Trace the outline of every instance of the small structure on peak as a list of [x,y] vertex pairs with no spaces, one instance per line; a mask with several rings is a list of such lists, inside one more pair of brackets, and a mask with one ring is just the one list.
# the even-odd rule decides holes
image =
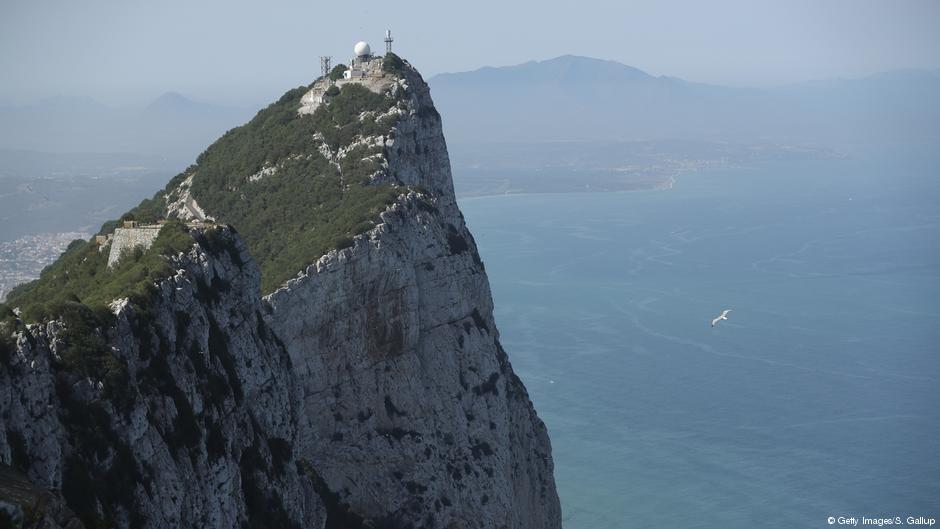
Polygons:
[[[393,41],[390,29],[385,32],[386,56],[372,54],[371,46],[366,41],[358,41],[353,48],[354,55],[350,60],[347,67],[345,64],[332,65],[331,56],[320,56],[321,76],[301,99],[301,105],[297,113],[304,114],[312,114],[320,105],[325,103],[331,97],[326,92],[333,87],[341,88],[345,85],[353,83],[363,86],[376,93],[382,93],[388,90],[399,81],[399,76],[392,70],[387,71],[385,61],[387,54],[391,54],[391,45]],[[340,77],[338,72],[341,67],[345,69]],[[400,66],[401,60],[392,54]]]
[[367,58],[371,56],[371,49],[368,43],[364,41],[358,41],[354,47],[354,52],[357,57],[363,58]]
[[349,67],[343,74],[344,79],[361,79],[370,75],[374,69],[369,67],[373,58],[369,44],[364,41],[358,41],[354,47],[354,52],[355,56],[351,59]]

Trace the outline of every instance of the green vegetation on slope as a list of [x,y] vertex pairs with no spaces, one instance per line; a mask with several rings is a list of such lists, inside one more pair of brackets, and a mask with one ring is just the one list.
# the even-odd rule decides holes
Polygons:
[[151,247],[146,251],[139,247],[128,253],[111,269],[107,268],[108,250],[99,251],[99,246],[93,241],[74,241],[56,262],[44,269],[39,279],[16,287],[8,294],[7,305],[20,307],[23,319],[27,321],[40,321],[61,315],[63,307],[69,303],[79,303],[92,308],[104,307],[114,299],[128,296],[134,304],[144,305],[156,282],[173,274],[173,270],[166,257],[188,250],[195,243],[186,226],[178,222],[169,222],[161,231]]
[[344,64],[338,64],[334,67],[333,67],[329,74],[329,78],[334,81],[336,81],[343,78],[343,73],[349,68]]
[[[336,168],[319,151],[313,135],[320,134],[332,151],[352,143],[357,137],[388,133],[397,117],[374,118],[390,109],[398,102],[388,95],[376,94],[360,85],[346,85],[312,115],[297,115],[301,96],[309,89],[303,86],[289,91],[276,102],[258,113],[248,124],[231,130],[199,156],[197,163],[172,179],[167,187],[120,218],[152,222],[164,217],[166,199],[188,175],[195,174],[191,191],[199,204],[220,222],[231,224],[239,231],[262,270],[262,292],[270,292],[331,249],[351,246],[353,236],[372,228],[378,216],[401,192],[392,185],[371,185],[370,177],[382,167],[372,156],[382,154],[382,147],[360,146],[352,149]],[[8,305],[21,307],[24,321],[39,321],[68,314],[78,314],[72,305],[78,304],[95,311],[115,299],[128,296],[134,304],[144,308],[155,283],[173,272],[165,256],[186,250],[194,243],[183,223],[169,222],[149,250],[134,250],[110,270],[107,266],[108,253],[89,241],[75,241],[55,263],[45,269],[38,280],[19,286],[8,294]],[[100,233],[111,233],[118,221],[106,222]],[[248,178],[266,168],[274,170],[257,179]],[[9,342],[0,343],[0,353],[11,348]],[[88,317],[71,318],[80,323]]]
[[[39,279],[17,287],[8,295],[8,305],[0,305],[0,361],[8,364],[15,348],[10,333],[24,330],[8,307],[20,307],[22,322],[40,322],[55,319],[63,323],[64,327],[58,335],[65,347],[60,350],[62,367],[71,372],[103,381],[105,396],[117,402],[125,398],[127,366],[108,348],[104,332],[113,323],[113,316],[106,305],[115,299],[127,296],[140,313],[146,313],[156,283],[174,274],[168,258],[190,249],[195,242],[186,226],[178,222],[169,222],[161,230],[157,238],[149,249],[137,248],[129,252],[111,269],[107,268],[108,248],[99,251],[99,246],[93,241],[74,241],[55,263],[44,269]],[[205,242],[207,235],[199,237]]]
[[398,55],[388,51],[383,58],[383,71],[395,74],[401,74],[404,69],[404,62]]
[[375,116],[384,113],[397,103],[388,95],[376,94],[358,84],[346,84],[312,115],[297,115],[300,99],[308,87],[302,87],[289,91],[276,102],[260,112],[247,124],[230,131],[205,151],[189,171],[195,174],[191,191],[197,202],[218,221],[233,225],[242,236],[262,271],[262,292],[272,291],[331,249],[349,245],[352,237],[371,228],[379,215],[399,194],[399,190],[389,185],[370,185],[370,177],[382,167],[372,156],[382,154],[381,147],[356,147],[341,161],[339,170],[320,153],[313,135],[320,134],[331,150],[350,145],[357,137],[387,133],[395,123],[395,115],[376,121]]

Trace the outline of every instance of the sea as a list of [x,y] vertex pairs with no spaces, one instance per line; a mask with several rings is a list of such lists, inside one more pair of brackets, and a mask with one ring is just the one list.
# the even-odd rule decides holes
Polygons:
[[[940,518],[940,149],[937,145],[889,146],[840,159],[783,161],[679,175],[671,189],[632,192],[509,195],[460,199],[460,205],[477,242],[490,279],[501,339],[552,439],[556,481],[566,529],[629,528],[819,528],[843,525],[839,518],[874,519]],[[731,308],[728,319],[711,328],[710,319]]]

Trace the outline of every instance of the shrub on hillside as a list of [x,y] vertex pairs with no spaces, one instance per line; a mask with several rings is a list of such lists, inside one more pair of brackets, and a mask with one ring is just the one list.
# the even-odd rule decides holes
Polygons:
[[346,65],[342,64],[338,64],[333,68],[329,74],[329,78],[334,81],[344,78],[343,77],[344,72],[349,69]]
[[395,74],[402,74],[404,67],[404,61],[397,55],[391,52],[387,52],[383,58],[383,71]]

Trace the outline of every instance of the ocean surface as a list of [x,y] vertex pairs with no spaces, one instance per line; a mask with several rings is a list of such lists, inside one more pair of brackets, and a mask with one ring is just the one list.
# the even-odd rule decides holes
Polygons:
[[[565,529],[652,527],[713,528],[828,527],[827,517],[940,517],[940,155],[937,147],[864,154],[846,159],[790,162],[682,175],[671,190],[637,192],[524,195],[460,199],[460,203],[478,244],[491,281],[501,339],[551,435]],[[728,320],[711,329],[709,320],[726,308],[734,309]]]

